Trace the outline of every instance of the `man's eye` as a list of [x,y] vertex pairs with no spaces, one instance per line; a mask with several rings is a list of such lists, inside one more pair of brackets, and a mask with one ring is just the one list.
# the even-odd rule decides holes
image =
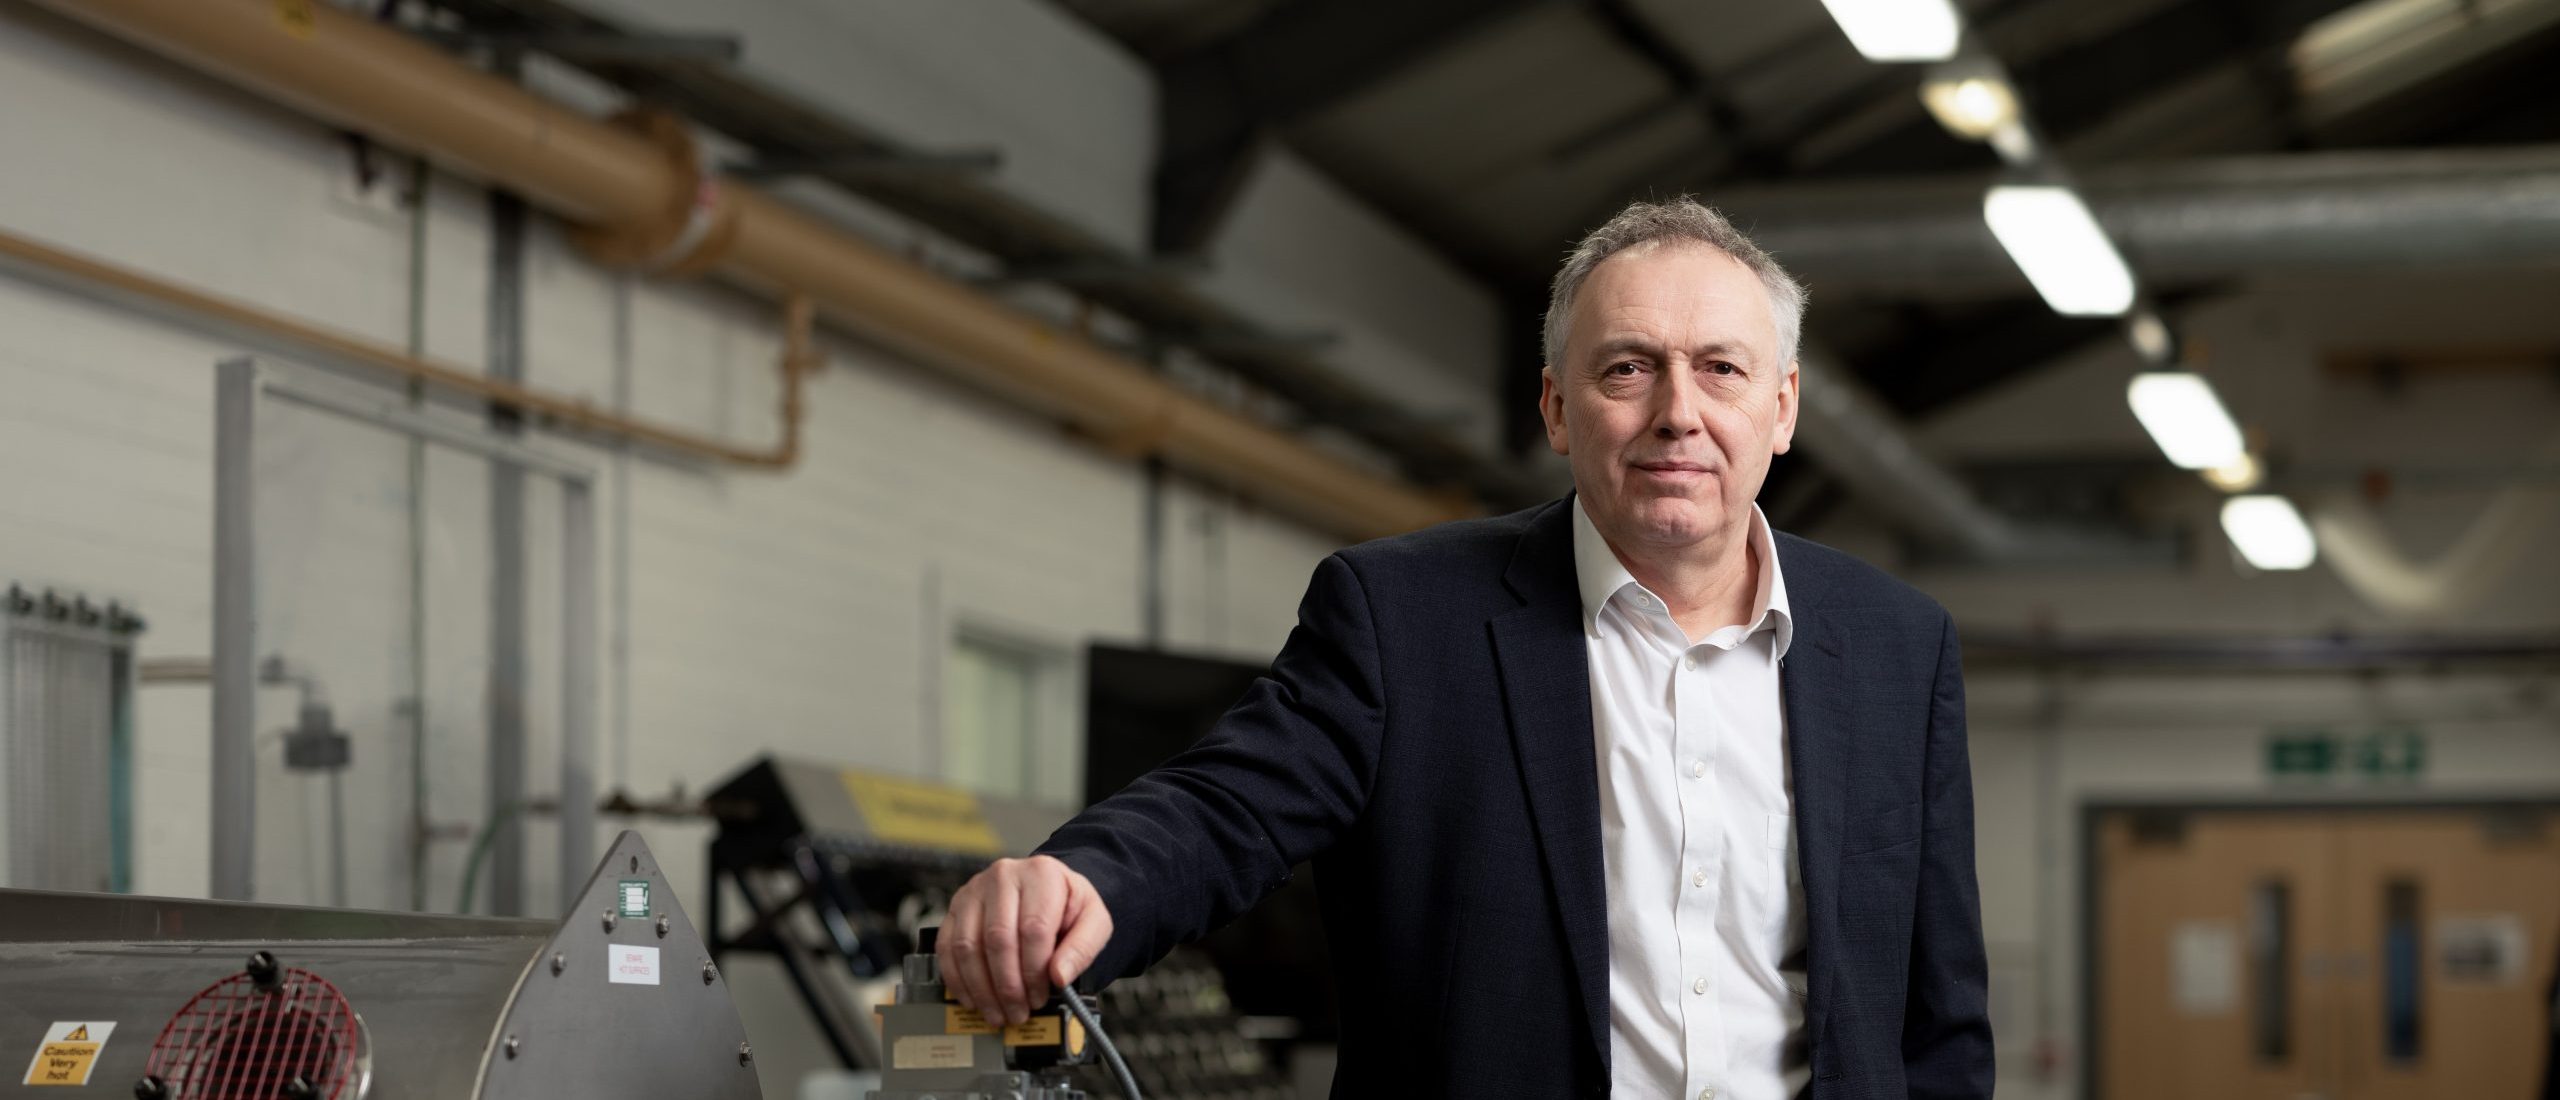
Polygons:
[[1641,366],[1633,361],[1621,361],[1610,365],[1607,369],[1607,373],[1615,377],[1629,377],[1641,372]]
[[1728,376],[1739,373],[1738,368],[1733,364],[1726,362],[1717,362],[1709,365],[1708,370],[1714,374]]

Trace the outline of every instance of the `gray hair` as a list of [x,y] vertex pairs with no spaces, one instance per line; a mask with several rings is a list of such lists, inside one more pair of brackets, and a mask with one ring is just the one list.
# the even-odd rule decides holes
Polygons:
[[1543,333],[1544,362],[1551,371],[1563,357],[1576,297],[1589,276],[1604,261],[1620,253],[1671,241],[1706,245],[1738,261],[1755,274],[1765,287],[1783,364],[1796,361],[1807,292],[1780,265],[1717,210],[1685,194],[1661,203],[1636,201],[1582,239],[1553,280]]

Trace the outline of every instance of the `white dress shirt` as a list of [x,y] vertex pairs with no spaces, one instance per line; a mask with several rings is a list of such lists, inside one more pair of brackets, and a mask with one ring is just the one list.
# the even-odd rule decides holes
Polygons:
[[1754,507],[1747,543],[1759,573],[1751,618],[1691,643],[1659,597],[1634,580],[1575,498],[1575,561],[1586,634],[1603,832],[1610,966],[1612,1096],[1625,1100],[1783,1100],[1801,1095],[1810,1077],[1804,1026],[1804,904],[1797,858],[1779,667],[1793,634],[1787,595],[1765,517]]

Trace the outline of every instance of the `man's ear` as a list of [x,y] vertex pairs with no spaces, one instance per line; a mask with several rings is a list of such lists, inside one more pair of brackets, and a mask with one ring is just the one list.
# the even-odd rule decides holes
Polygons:
[[1773,454],[1785,454],[1790,450],[1800,407],[1800,371],[1798,362],[1790,362],[1780,384],[1777,418],[1773,434]]
[[1558,383],[1555,369],[1550,365],[1541,370],[1540,413],[1546,429],[1547,438],[1552,450],[1559,455],[1569,455],[1569,443],[1564,420],[1564,394]]

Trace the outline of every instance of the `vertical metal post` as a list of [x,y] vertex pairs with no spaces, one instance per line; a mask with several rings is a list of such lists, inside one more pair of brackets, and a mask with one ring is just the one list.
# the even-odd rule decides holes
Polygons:
[[[524,915],[525,832],[520,811],[525,798],[526,591],[524,472],[511,464],[500,462],[491,464],[490,519],[491,549],[487,781],[492,838],[489,863],[491,912],[501,915]],[[491,193],[491,260],[488,320],[488,375],[510,381],[523,379],[523,280],[527,211],[521,199],[504,192]],[[503,435],[520,431],[519,418],[510,410],[491,409],[492,427]]]
[[255,832],[256,574],[254,545],[253,446],[259,370],[253,360],[237,357],[218,364],[216,402],[212,680],[212,772],[209,892],[215,899],[250,900],[253,894],[253,859]]
[[560,869],[558,884],[564,907],[573,903],[593,866],[596,800],[594,722],[597,669],[595,510],[593,486],[582,481],[564,481],[562,548],[562,701],[558,820]]

